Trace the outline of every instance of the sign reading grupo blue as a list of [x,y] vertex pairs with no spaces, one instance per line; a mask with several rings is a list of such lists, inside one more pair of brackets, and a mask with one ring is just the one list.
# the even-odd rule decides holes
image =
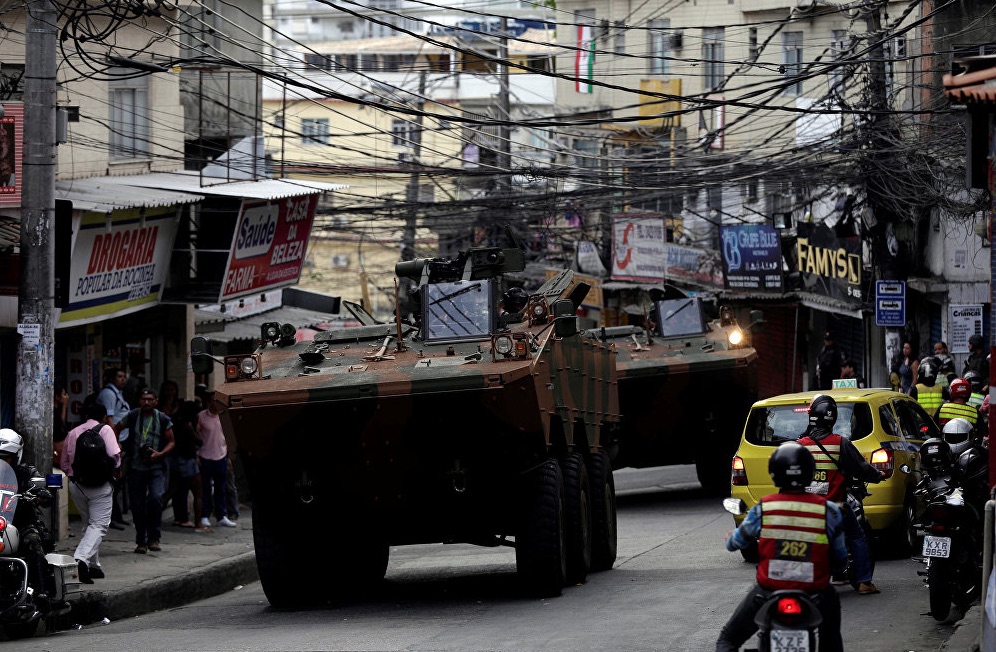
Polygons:
[[783,291],[783,280],[780,237],[778,231],[770,225],[754,224],[721,227],[721,233],[725,287],[731,289],[771,291]]

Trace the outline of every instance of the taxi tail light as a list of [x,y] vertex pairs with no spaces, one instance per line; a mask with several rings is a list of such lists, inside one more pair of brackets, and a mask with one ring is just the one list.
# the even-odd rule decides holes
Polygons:
[[748,481],[743,460],[740,456],[734,456],[732,464],[731,482],[733,486],[744,486],[748,485]]
[[776,616],[779,621],[785,624],[793,624],[797,622],[802,618],[804,611],[803,605],[799,598],[794,596],[788,596],[779,598],[776,604]]
[[891,478],[893,474],[895,466],[894,450],[887,448],[879,448],[871,454],[870,462],[872,466],[883,473],[883,479]]

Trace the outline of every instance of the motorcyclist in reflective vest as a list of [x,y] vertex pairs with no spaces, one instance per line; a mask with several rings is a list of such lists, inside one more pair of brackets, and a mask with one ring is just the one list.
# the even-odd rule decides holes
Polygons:
[[784,442],[769,457],[769,472],[779,492],[764,497],[749,511],[741,525],[727,536],[726,546],[729,551],[744,549],[757,540],[758,548],[757,584],[746,595],[722,630],[716,646],[717,652],[735,652],[758,630],[753,618],[774,590],[799,589],[814,595],[823,617],[819,632],[820,652],[837,652],[843,649],[840,631],[840,603],[835,589],[830,583],[831,572],[844,569],[847,558],[840,508],[822,496],[805,492],[814,477],[815,462],[811,453],[797,442]]
[[978,372],[974,371],[969,371],[964,374],[963,378],[968,381],[971,389],[971,393],[969,398],[967,404],[973,407],[977,410],[982,406],[987,392],[988,379],[984,380]]
[[944,387],[937,384],[938,370],[936,359],[931,357],[921,362],[918,373],[918,382],[911,391],[910,395],[915,398],[932,419],[936,421],[939,408],[947,398]]
[[950,420],[956,418],[964,418],[974,426],[977,422],[979,416],[977,408],[967,404],[971,394],[971,387],[969,382],[963,378],[956,378],[951,383],[949,389],[951,400],[944,403],[938,411],[938,425],[942,427]]
[[878,484],[883,478],[883,474],[865,460],[849,439],[832,432],[838,416],[838,408],[835,400],[829,395],[821,394],[814,397],[809,408],[809,427],[806,432],[798,441],[810,451],[816,460],[815,480],[809,491],[823,495],[841,507],[846,541],[853,558],[856,589],[860,594],[875,594],[880,592],[873,582],[873,572],[870,549],[863,530],[846,501],[847,484],[853,479]]

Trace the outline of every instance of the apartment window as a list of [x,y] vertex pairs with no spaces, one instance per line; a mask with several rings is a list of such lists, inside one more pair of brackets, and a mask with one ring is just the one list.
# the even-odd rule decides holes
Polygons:
[[649,21],[648,28],[649,45],[648,49],[649,73],[656,75],[666,75],[668,71],[668,57],[670,53],[670,36],[669,31],[670,23],[669,19],[658,19]]
[[341,54],[336,56],[336,61],[334,69],[339,71],[352,72],[356,71],[358,67],[358,57],[354,54]]
[[723,194],[722,187],[718,186],[714,186],[707,189],[707,209],[722,213],[723,209]]
[[626,40],[626,31],[627,29],[624,21],[615,21],[614,28],[614,33],[613,37],[614,41],[614,54],[621,55],[625,54],[626,46],[625,44]]
[[113,80],[109,82],[110,127],[109,154],[112,159],[145,158],[149,156],[148,83],[148,76],[129,79]]
[[830,91],[832,95],[839,97],[843,96],[845,92],[845,86],[847,74],[847,68],[843,63],[848,55],[850,54],[851,44],[847,31],[843,30],[833,30],[831,33],[831,56],[833,63],[829,76]]
[[784,70],[783,79],[785,83],[784,95],[797,96],[802,95],[803,82],[801,78],[803,72],[803,32],[783,32],[782,37],[783,66]]
[[724,48],[725,34],[723,28],[704,28],[703,33],[702,54],[704,73],[703,83],[706,90],[717,90],[723,87],[725,77],[724,64]]
[[575,167],[591,170],[600,168],[600,160],[598,154],[599,142],[593,139],[575,139],[574,143],[575,157]]
[[413,146],[415,137],[415,131],[416,125],[409,121],[401,119],[394,119],[392,122],[392,146],[409,147]]
[[316,70],[331,70],[333,61],[331,57],[319,54],[311,53],[305,53],[305,65],[307,69]]
[[325,118],[303,118],[301,124],[301,134],[303,144],[328,144],[330,140],[329,120]]

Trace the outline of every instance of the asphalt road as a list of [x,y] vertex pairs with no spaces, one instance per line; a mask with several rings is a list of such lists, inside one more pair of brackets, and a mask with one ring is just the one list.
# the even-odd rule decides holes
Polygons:
[[[122,621],[2,644],[5,651],[136,650],[153,651],[320,650],[445,652],[585,652],[598,650],[683,651],[712,649],[721,626],[752,583],[754,571],[737,553],[728,553],[721,542],[733,521],[716,499],[704,496],[690,467],[618,472],[619,512],[619,556],[614,570],[590,576],[586,585],[567,588],[559,599],[525,599],[517,590],[512,550],[440,545],[408,546],[393,549],[385,589],[377,597],[353,604],[299,612],[279,612],[269,608],[258,583],[188,606]],[[883,592],[875,596],[859,596],[849,588],[840,590],[843,608],[845,648],[850,652],[917,651],[938,650],[951,634],[951,626],[938,624],[927,614],[927,592],[911,560],[879,560],[875,580]],[[315,562],[321,564],[321,537],[312,539]]]

